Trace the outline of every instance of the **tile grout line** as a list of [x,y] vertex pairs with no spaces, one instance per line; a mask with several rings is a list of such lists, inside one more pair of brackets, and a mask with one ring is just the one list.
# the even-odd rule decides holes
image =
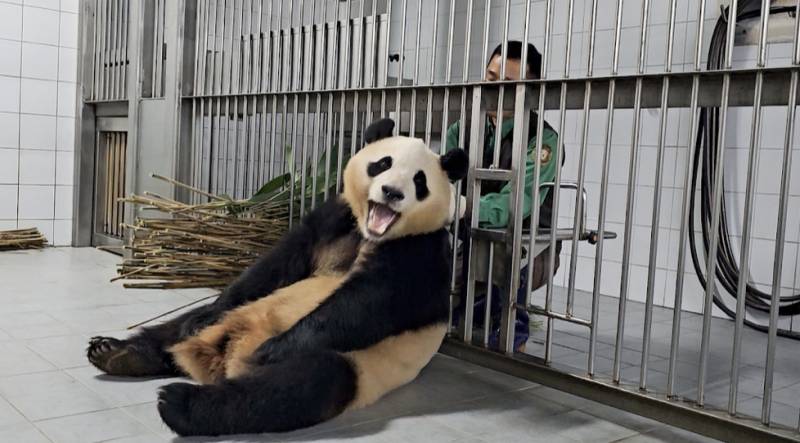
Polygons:
[[[58,23],[57,27],[58,37],[58,44],[56,60],[56,96],[55,105],[56,109],[55,130],[55,137],[54,139],[56,147],[58,143],[58,125],[59,103],[59,95],[60,97],[58,79],[60,75],[61,34],[61,23],[62,19],[61,10],[61,0],[59,0]],[[53,199],[52,233],[51,234],[50,245],[55,247],[56,241],[56,230],[55,225],[56,215],[57,197],[56,193],[57,189],[59,168],[58,155],[57,151],[54,149],[53,158],[54,170],[52,191]]]

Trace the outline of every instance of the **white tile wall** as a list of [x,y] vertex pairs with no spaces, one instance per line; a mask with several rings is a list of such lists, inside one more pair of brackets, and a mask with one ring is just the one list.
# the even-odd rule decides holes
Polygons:
[[38,227],[53,245],[67,245],[71,244],[72,216],[74,134],[76,96],[78,0],[26,0],[16,2],[0,1],[0,229]]

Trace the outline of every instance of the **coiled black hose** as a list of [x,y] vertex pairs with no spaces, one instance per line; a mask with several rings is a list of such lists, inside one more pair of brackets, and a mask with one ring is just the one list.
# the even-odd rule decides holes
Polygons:
[[[697,182],[700,181],[700,221],[704,251],[707,258],[709,250],[709,237],[712,221],[712,211],[711,207],[715,169],[719,133],[719,108],[702,108],[700,112],[698,132],[696,142],[691,189],[697,189]],[[725,199],[721,200],[720,222],[718,235],[717,264],[715,272],[717,281],[733,298],[737,298],[737,284],[741,274],[733,248],[728,227]],[[727,20],[727,12],[724,10],[716,24],[711,40],[707,65],[709,70],[721,69],[726,44]],[[694,234],[694,217],[696,209],[695,193],[692,191],[690,200],[689,237],[692,260],[698,278],[704,288],[707,283],[707,277],[699,259],[697,240]],[[745,301],[747,309],[763,312],[769,312],[771,308],[771,295],[746,282]],[[780,297],[779,316],[792,316],[800,314],[800,294]],[[748,6],[753,6],[751,2],[742,6],[737,15],[737,22],[760,17],[760,7],[743,12]],[[713,303],[730,317],[735,319],[735,312],[724,303],[718,292],[714,292]],[[768,327],[744,318],[744,325],[763,332],[768,332]],[[770,14],[794,13],[795,7],[776,7],[770,9]],[[779,328],[778,335],[800,340],[800,333]],[[724,197],[724,179],[722,190]]]

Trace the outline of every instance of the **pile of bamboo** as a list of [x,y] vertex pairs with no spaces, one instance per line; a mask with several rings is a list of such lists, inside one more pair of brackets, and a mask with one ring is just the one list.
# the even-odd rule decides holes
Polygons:
[[143,195],[133,195],[121,200],[126,203],[140,206],[146,211],[156,211],[154,217],[139,217],[133,225],[124,225],[130,232],[131,243],[123,247],[131,252],[118,267],[118,276],[111,280],[124,280],[124,287],[165,289],[170,288],[219,287],[227,284],[258,258],[261,254],[278,241],[288,228],[288,207],[283,199],[249,200],[237,200],[206,193],[202,191],[160,176],[153,177],[168,181],[178,186],[204,195],[210,201],[199,204],[187,204],[147,192]]
[[35,228],[30,228],[28,229],[21,229],[4,231],[0,231],[0,250],[38,249],[47,245],[47,239]]

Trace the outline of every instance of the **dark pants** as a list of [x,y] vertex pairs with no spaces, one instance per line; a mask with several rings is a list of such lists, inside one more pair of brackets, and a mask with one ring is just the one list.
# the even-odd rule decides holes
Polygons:
[[[499,342],[502,305],[502,293],[499,287],[491,284],[489,349],[499,350]],[[531,291],[537,290],[547,284],[550,250],[546,249],[534,258],[532,265],[531,282]],[[527,311],[523,309],[516,309],[514,349],[519,350],[528,340],[530,333],[530,317]],[[473,326],[483,327],[486,309],[486,282],[476,282]],[[454,323],[459,326],[465,310],[464,303],[466,299],[466,277],[467,273],[462,271],[462,275],[458,276],[461,282],[459,302],[455,309]],[[528,269],[525,265],[520,272],[520,282],[516,300],[518,304],[526,305],[527,297],[527,276]],[[560,263],[561,242],[559,241],[556,246],[553,274],[558,270]],[[469,262],[469,253],[465,251],[462,258],[462,270],[466,270]]]

